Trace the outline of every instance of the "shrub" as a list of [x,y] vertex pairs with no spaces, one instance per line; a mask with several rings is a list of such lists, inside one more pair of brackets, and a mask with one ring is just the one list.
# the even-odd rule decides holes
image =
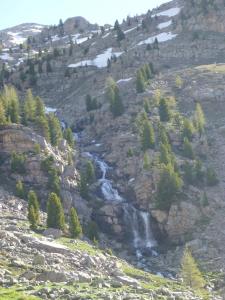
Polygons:
[[65,220],[64,213],[60,198],[55,193],[51,193],[49,196],[47,206],[47,227],[50,228],[54,228],[63,230],[65,226]]
[[71,208],[70,213],[70,215],[69,230],[72,238],[76,238],[80,236],[82,233],[82,228],[79,221],[77,213],[75,209],[76,208]]

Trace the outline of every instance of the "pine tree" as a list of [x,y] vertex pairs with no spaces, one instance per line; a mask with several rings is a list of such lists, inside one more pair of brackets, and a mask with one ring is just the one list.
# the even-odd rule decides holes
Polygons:
[[51,193],[49,196],[47,206],[47,227],[50,228],[54,228],[63,230],[65,226],[65,220],[64,213],[60,198],[54,193]]
[[119,89],[117,85],[113,79],[112,78],[108,78],[107,81],[106,95],[108,100],[110,104],[110,109],[114,117],[117,117],[123,114],[124,110],[124,108],[122,100],[120,96]]
[[62,138],[62,134],[61,125],[57,117],[52,113],[51,114],[50,112],[48,121],[49,125],[50,139],[51,143],[53,146],[57,146],[59,142]]
[[86,177],[84,173],[82,173],[80,177],[80,179],[79,188],[81,197],[82,197],[87,200],[89,199],[89,196],[88,185]]
[[35,192],[31,190],[28,194],[28,219],[30,223],[32,229],[36,229],[39,221],[40,216],[39,213],[39,205],[36,193]]
[[143,130],[141,138],[142,146],[143,151],[145,151],[151,148],[154,148],[155,142],[155,137],[154,130],[152,125],[149,121],[145,121],[144,123]]
[[151,165],[148,153],[147,152],[144,154],[143,163],[143,167],[145,170],[149,170]]
[[194,159],[195,156],[194,153],[192,146],[190,142],[187,138],[184,138],[183,152],[185,157],[192,159]]
[[78,216],[76,211],[75,208],[71,208],[70,213],[70,217],[69,228],[70,234],[72,238],[76,238],[80,236],[82,233],[82,228],[80,224]]
[[36,118],[36,122],[37,128],[40,134],[41,135],[46,138],[47,141],[50,141],[50,133],[49,124],[47,119],[45,115],[44,116],[40,116]]
[[183,81],[181,77],[178,75],[176,78],[175,83],[177,88],[180,89],[181,89],[183,85]]
[[169,122],[171,117],[171,115],[170,111],[169,106],[165,98],[161,98],[160,100],[159,107],[159,113],[161,122]]
[[73,149],[75,143],[73,133],[71,129],[72,128],[66,128],[63,134],[64,138]]
[[181,263],[181,276],[185,284],[195,290],[199,291],[205,287],[206,283],[201,273],[195,260],[192,255],[191,251],[187,248],[186,248],[184,252],[183,257]]
[[161,143],[160,146],[160,162],[166,165],[171,164],[173,164],[172,155],[170,148],[171,147],[167,144],[165,144]]
[[195,126],[197,130],[200,134],[200,135],[204,132],[204,128],[206,123],[204,113],[200,104],[198,103],[197,102],[195,113],[194,120]]
[[35,117],[37,118],[38,117],[45,117],[45,108],[44,103],[40,97],[36,97],[35,99],[36,103],[36,113]]
[[0,100],[0,125],[5,124],[6,124],[7,120],[6,122],[6,116],[4,107],[2,102]]
[[12,98],[10,99],[9,110],[9,116],[12,123],[19,123],[20,119],[20,117],[19,102],[17,94],[15,90],[15,89],[12,88],[11,91]]
[[183,137],[188,139],[190,141],[192,140],[194,132],[194,127],[192,123],[189,119],[185,118],[184,117],[183,123],[183,127],[182,131],[183,131],[182,133]]
[[86,179],[87,183],[93,183],[95,179],[95,170],[93,165],[91,161],[88,161],[86,164]]
[[140,71],[142,70],[138,70],[137,72],[136,81],[136,89],[138,93],[143,93],[145,90],[145,81],[143,75],[144,74]]
[[25,199],[25,191],[24,186],[21,180],[19,180],[18,182],[17,180],[16,187],[16,196],[22,199]]
[[27,92],[26,97],[24,102],[23,113],[23,124],[25,124],[26,125],[28,121],[33,121],[35,120],[36,108],[36,102],[33,96],[31,89],[28,89]]
[[164,166],[161,173],[157,188],[157,196],[156,200],[157,200],[156,204],[158,208],[164,210],[168,210],[175,199],[175,195],[179,192],[181,188],[183,183],[182,180],[177,172],[175,172],[174,168],[171,164],[167,164],[169,165]]

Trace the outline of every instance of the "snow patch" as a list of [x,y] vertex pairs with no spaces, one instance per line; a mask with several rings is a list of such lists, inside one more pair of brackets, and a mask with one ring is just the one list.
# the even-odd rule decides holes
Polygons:
[[109,32],[103,36],[101,37],[104,39],[108,37],[111,33]]
[[135,30],[136,28],[137,30],[137,26],[128,30],[124,31],[124,34],[126,34]]
[[4,53],[0,55],[0,59],[8,61],[12,61],[13,60],[13,56],[12,58],[8,53]]
[[21,36],[22,32],[18,32],[14,33],[16,32],[9,32],[11,31],[7,32],[7,34],[11,36],[11,41],[15,44],[22,44],[28,39]]
[[169,21],[161,23],[156,27],[161,30],[162,29],[169,27],[172,23],[172,20]]
[[154,43],[155,39],[157,38],[159,43],[164,42],[171,40],[177,36],[177,34],[174,34],[170,32],[166,33],[167,32],[162,32],[164,33],[161,33],[157,35],[150,37],[147,39],[138,43],[138,46],[145,44],[150,44]]
[[152,16],[152,17],[159,16],[164,16],[173,17],[179,14],[181,10],[181,8],[177,7],[176,7],[169,9],[155,14],[153,15]]
[[117,83],[126,82],[128,82],[132,80],[132,77],[125,79],[121,79],[117,81]]
[[73,68],[89,66],[95,66],[99,68],[103,68],[107,67],[107,63],[109,58],[110,60],[112,56],[114,56],[118,57],[124,53],[122,52],[113,52],[112,48],[108,48],[104,53],[98,55],[95,59],[91,60],[87,60],[81,61],[75,64],[71,64],[67,66],[70,68]]
[[45,110],[46,115],[47,114],[52,113],[54,113],[58,110],[55,108],[47,107],[46,105]]

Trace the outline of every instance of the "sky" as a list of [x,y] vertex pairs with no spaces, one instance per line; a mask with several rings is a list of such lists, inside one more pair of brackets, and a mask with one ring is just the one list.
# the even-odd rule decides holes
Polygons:
[[145,13],[149,9],[156,7],[163,3],[170,1],[168,0],[115,0],[111,1],[107,0],[0,0],[0,29],[4,29],[10,27],[23,23],[28,23],[32,22],[47,25],[51,25],[58,24],[60,18],[64,21],[69,17],[82,16],[92,23],[97,23],[100,25],[109,24],[113,24],[117,18],[120,21],[128,15],[133,16],[137,14]]

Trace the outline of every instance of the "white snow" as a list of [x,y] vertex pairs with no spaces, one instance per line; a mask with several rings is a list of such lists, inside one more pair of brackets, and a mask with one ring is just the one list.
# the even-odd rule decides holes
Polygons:
[[51,37],[52,41],[53,42],[61,40],[60,39],[60,37],[59,37],[56,35]]
[[114,56],[118,57],[124,53],[122,52],[113,52],[112,48],[108,48],[104,53],[97,55],[95,59],[91,60],[87,60],[81,61],[75,64],[71,64],[67,66],[70,68],[74,68],[88,66],[95,66],[99,68],[103,68],[107,67],[107,63],[109,58],[110,60],[112,56]]
[[177,35],[178,34],[174,34],[170,32],[166,33],[167,32],[162,32],[164,33],[161,33],[157,35],[150,37],[147,39],[138,43],[138,46],[145,44],[150,44],[154,43],[155,39],[157,38],[159,43],[161,42],[165,42],[170,40],[176,37]]
[[132,77],[125,79],[121,79],[117,81],[117,83],[126,82],[130,82],[128,81],[132,80]]
[[172,24],[172,20],[169,21],[161,23],[157,26],[159,28],[157,29],[161,29],[160,30],[168,27]]
[[180,13],[181,8],[177,7],[176,7],[169,9],[155,14],[153,15],[152,16],[152,17],[159,16],[164,16],[173,17]]
[[82,38],[76,39],[76,43],[79,44],[81,44],[85,42],[90,38],[88,37],[84,37]]
[[8,53],[4,53],[0,55],[0,59],[8,61],[12,61],[13,60],[13,56],[12,58]]
[[129,29],[125,31],[124,30],[124,34],[126,34],[135,30],[136,28],[137,30],[137,25],[136,27]]
[[103,36],[101,37],[104,39],[108,37],[111,33],[109,32]]
[[58,110],[55,108],[53,108],[45,106],[45,113],[47,114],[52,113],[54,113]]
[[18,32],[14,33],[16,32],[9,32],[11,31],[7,32],[7,34],[11,36],[11,41],[15,44],[22,44],[28,39],[21,36],[22,32]]

